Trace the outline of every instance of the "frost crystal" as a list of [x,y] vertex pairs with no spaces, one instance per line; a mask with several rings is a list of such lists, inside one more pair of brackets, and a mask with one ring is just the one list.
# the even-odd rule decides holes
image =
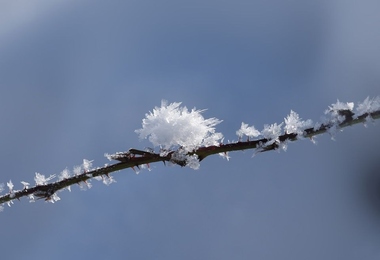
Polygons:
[[357,112],[356,116],[360,116],[366,113],[371,113],[380,110],[380,96],[374,97],[376,98],[370,99],[368,96],[363,102],[359,103],[358,102],[358,106],[356,110]]
[[9,208],[10,207],[11,207],[12,204],[14,204],[13,200],[9,200],[11,201],[6,202]]
[[113,159],[113,156],[116,154],[113,154],[105,153],[104,156],[105,157],[110,161],[114,160]]
[[7,187],[8,187],[10,192],[12,193],[13,192],[13,188],[14,186],[11,180],[8,182],[7,183]]
[[155,146],[159,146],[167,150],[180,146],[188,151],[195,149],[201,146],[206,146],[217,145],[224,136],[220,133],[216,133],[214,127],[222,121],[215,118],[204,119],[204,118],[201,114],[204,110],[196,110],[195,108],[190,111],[185,107],[180,107],[181,103],[175,102],[168,105],[166,101],[162,101],[161,107],[155,107],[152,112],[148,113],[142,122],[142,128],[135,131],[142,140],[146,138]]
[[336,135],[339,131],[338,126],[335,124],[333,125],[326,131],[330,134],[331,140],[335,141],[336,140],[335,137]]
[[29,194],[28,196],[30,204],[31,203],[36,201],[34,195],[33,194]]
[[52,203],[56,203],[55,202],[60,200],[60,197],[55,193],[53,194],[45,200]]
[[78,165],[74,167],[73,170],[74,175],[80,175],[82,172],[82,166],[80,165]]
[[43,185],[47,184],[47,182],[56,177],[54,176],[56,175],[51,175],[47,178],[43,175],[39,173],[36,172],[35,175],[36,175],[34,179],[37,186],[38,185]]
[[109,185],[113,183],[116,183],[116,180],[111,176],[103,176],[103,180],[102,180],[104,184],[108,186]]
[[188,155],[186,158],[186,166],[188,166],[193,169],[196,170],[198,170],[200,166],[200,163],[197,155],[193,154],[195,155]]
[[70,177],[70,173],[68,169],[65,169],[59,174],[58,179],[60,181],[66,179],[68,179]]
[[2,183],[0,183],[0,191],[1,193],[4,189],[4,184]]
[[285,125],[284,129],[287,134],[291,134],[293,133],[299,135],[303,135],[304,130],[308,128],[312,127],[312,120],[308,119],[310,120],[302,121],[301,119],[297,113],[291,110],[290,114],[284,119],[285,121]]
[[22,186],[23,184],[23,189],[28,189],[28,188],[30,184],[28,182],[22,181],[21,182]]
[[352,102],[348,102],[346,103],[340,102],[338,99],[337,102],[331,105],[325,112],[325,114],[327,114],[331,113],[335,116],[339,115],[339,111],[346,110],[352,111],[354,107],[354,103]]
[[241,138],[244,136],[250,137],[254,138],[259,136],[260,135],[260,131],[256,130],[254,126],[250,126],[250,128],[247,123],[246,125],[243,121],[240,128],[237,132],[236,130],[236,135],[238,135],[240,139]]
[[220,156],[228,161],[229,161],[231,157],[229,156],[228,152],[222,152],[224,153],[219,153],[219,157]]
[[93,161],[90,161],[86,159],[83,159],[83,168],[85,172],[86,170],[86,172],[91,170],[92,164]]
[[277,143],[279,143],[279,137],[281,134],[281,128],[283,123],[277,125],[277,123],[273,123],[275,124],[268,125],[264,125],[264,128],[261,133],[265,139],[269,139],[268,140],[265,144],[266,145],[270,145],[276,142]]

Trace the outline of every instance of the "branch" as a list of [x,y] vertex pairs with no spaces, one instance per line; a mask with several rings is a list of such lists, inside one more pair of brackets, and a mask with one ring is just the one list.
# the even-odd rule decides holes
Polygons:
[[164,163],[169,162],[183,166],[188,165],[190,156],[196,156],[200,162],[209,155],[219,154],[242,150],[255,149],[259,152],[263,152],[278,149],[282,145],[289,141],[295,141],[301,138],[312,138],[317,135],[325,133],[334,128],[339,129],[349,126],[361,123],[365,123],[368,119],[380,119],[380,110],[364,113],[354,118],[354,114],[351,110],[339,109],[334,112],[338,112],[340,119],[334,119],[317,127],[305,129],[302,134],[290,133],[280,134],[275,141],[265,138],[249,141],[239,141],[234,143],[206,146],[200,147],[190,152],[180,148],[174,151],[165,151],[159,154],[151,151],[143,151],[135,149],[131,149],[127,152],[122,152],[107,156],[109,159],[118,160],[118,163],[91,170],[84,169],[82,173],[70,177],[64,178],[58,181],[41,185],[37,185],[30,188],[26,186],[21,190],[13,190],[13,184],[8,182],[9,193],[0,197],[0,205],[6,203],[10,204],[15,199],[19,199],[28,195],[33,201],[35,197],[53,202],[59,199],[56,193],[75,184],[87,183],[88,180],[93,178],[100,179],[107,183],[107,180],[112,180],[112,177],[108,175],[113,172],[129,168],[140,167],[138,166],[162,161]]
[[[279,136],[279,142],[274,142],[273,144],[266,146],[264,144],[271,140],[265,139],[265,138],[257,140],[241,142],[226,144],[221,144],[220,146],[216,146],[202,147],[190,154],[196,154],[200,161],[210,155],[235,151],[260,148],[259,152],[263,152],[278,149],[281,143],[285,143],[287,141],[296,141],[301,137],[294,133],[291,134],[284,134]],[[326,124],[321,124],[317,129],[311,128],[305,129],[303,134],[301,138],[311,138],[318,135],[325,133],[335,126],[339,129],[361,123],[365,123],[369,117],[373,119],[380,119],[380,110],[370,113],[366,113],[356,118],[348,117],[342,122],[337,125],[333,122],[330,122]]]

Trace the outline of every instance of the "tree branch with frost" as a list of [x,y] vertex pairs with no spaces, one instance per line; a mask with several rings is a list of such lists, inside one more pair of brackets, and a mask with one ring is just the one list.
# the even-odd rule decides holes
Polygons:
[[[345,103],[338,101],[330,106],[325,112],[325,118],[315,124],[310,120],[302,120],[297,113],[293,111],[279,124],[265,125],[262,131],[258,131],[254,126],[250,126],[243,122],[236,132],[239,141],[230,143],[222,143],[223,135],[215,131],[215,126],[223,121],[214,118],[206,119],[202,116],[203,110],[193,109],[189,111],[186,107],[180,107],[181,103],[168,103],[163,101],[160,107],[154,108],[152,112],[148,113],[142,122],[142,128],[135,131],[140,138],[149,140],[154,146],[160,149],[157,153],[150,149],[145,151],[134,149],[124,152],[120,152],[105,156],[110,160],[120,161],[118,163],[92,169],[92,161],[84,160],[81,166],[74,167],[73,173],[66,169],[57,176],[53,175],[47,177],[37,172],[34,179],[35,185],[31,188],[29,183],[22,181],[23,189],[15,190],[12,181],[7,182],[8,192],[0,197],[0,210],[5,204],[11,205],[15,199],[19,199],[26,196],[32,201],[42,199],[52,202],[60,200],[57,193],[66,189],[70,190],[71,186],[75,184],[90,188],[92,179],[100,180],[107,185],[115,181],[110,174],[114,172],[129,168],[133,169],[143,167],[156,162],[165,162],[198,169],[202,160],[211,155],[218,154],[229,159],[228,152],[253,149],[258,153],[279,149],[286,150],[288,143],[300,139],[310,138],[311,140],[319,134],[328,133],[333,137],[337,132],[345,127],[361,123],[366,123],[380,118],[380,96],[372,99],[368,98],[358,104],[354,111],[354,103]],[[4,190],[4,185],[0,185],[0,192]],[[55,177],[59,180],[51,182]],[[244,137],[247,141],[242,141]]]

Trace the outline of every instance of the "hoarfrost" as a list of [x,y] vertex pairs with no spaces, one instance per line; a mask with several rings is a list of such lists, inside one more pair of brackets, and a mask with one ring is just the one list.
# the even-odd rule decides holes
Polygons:
[[252,137],[253,138],[258,137],[260,135],[260,131],[256,130],[254,126],[247,126],[249,125],[243,122],[242,123],[240,128],[237,132],[236,130],[236,135],[238,135],[240,139],[241,138],[244,136],[247,136],[248,138]]
[[103,180],[102,180],[104,184],[108,186],[113,183],[116,183],[116,180],[111,176],[106,176],[108,177],[103,176]]
[[6,202],[9,208],[10,207],[11,207],[12,204],[14,204],[13,200],[8,201]]
[[38,185],[44,185],[48,183],[51,179],[55,178],[55,175],[51,175],[47,178],[43,175],[39,173],[36,172],[35,175],[36,175],[34,179],[37,186]]
[[358,105],[356,109],[357,113],[357,114],[355,115],[360,116],[366,113],[371,113],[380,110],[380,96],[378,96],[376,97],[371,99],[368,97],[362,102],[358,103]]
[[223,137],[223,134],[215,132],[215,126],[222,121],[214,118],[205,119],[201,113],[205,110],[196,110],[195,108],[190,111],[185,107],[180,107],[181,103],[178,102],[167,104],[166,100],[161,102],[161,107],[155,107],[152,112],[148,113],[142,122],[142,128],[135,131],[141,139],[147,139],[156,147],[158,146],[166,150],[178,147],[191,151],[201,146],[206,146],[217,145]]
[[230,157],[228,152],[221,152],[223,153],[219,153],[219,157],[220,156],[228,161],[229,161],[231,157]]
[[187,166],[195,170],[198,170],[200,167],[200,163],[197,155],[195,153],[194,155],[190,155],[186,156],[186,166]]
[[23,186],[24,191],[26,188],[27,190],[30,184],[28,182],[22,181],[21,182],[21,183]]
[[11,180],[8,182],[7,183],[7,187],[8,187],[10,192],[12,193],[14,185],[13,184]]
[[88,159],[83,159],[83,163],[82,165],[85,172],[86,170],[86,172],[91,170],[93,159],[92,161],[86,160]]
[[59,174],[58,179],[60,181],[66,179],[68,179],[70,176],[70,172],[67,168],[65,169]]
[[284,129],[287,134],[294,134],[292,133],[302,136],[305,129],[312,127],[313,122],[309,119],[305,121],[301,120],[301,119],[297,113],[292,110],[291,110],[289,115],[284,119],[285,121],[285,125]]
[[264,125],[264,128],[261,133],[264,138],[269,140],[264,144],[266,145],[270,145],[276,142],[277,143],[279,143],[279,137],[281,134],[281,130],[283,123],[277,125],[277,123],[273,123],[275,124],[268,125]]
[[80,165],[78,165],[74,167],[73,170],[74,175],[80,175],[82,172],[82,166]]
[[327,114],[331,113],[335,116],[339,115],[339,111],[346,110],[352,111],[354,107],[354,103],[352,102],[348,102],[346,103],[340,102],[338,99],[337,102],[331,105],[325,112],[325,114]]
[[53,194],[45,200],[52,203],[56,203],[55,202],[60,200],[60,197],[55,193]]

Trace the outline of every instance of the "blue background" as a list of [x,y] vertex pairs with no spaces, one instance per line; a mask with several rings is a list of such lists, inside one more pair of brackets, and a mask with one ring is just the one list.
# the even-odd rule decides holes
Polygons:
[[[208,109],[203,116],[225,120],[216,128],[229,140],[237,140],[235,133],[243,120],[261,130],[264,124],[281,123],[292,108],[304,119],[318,120],[328,105],[337,101],[360,101],[380,93],[380,2],[376,0],[352,1],[279,1],[212,0],[172,1],[13,1],[0,2],[0,130],[1,182],[13,181],[17,190],[22,188],[20,181],[33,182],[35,171],[48,176],[81,164],[83,159],[94,160],[94,166],[102,166],[109,161],[102,154],[149,146],[149,142],[139,140],[134,130],[140,128],[142,117],[165,99],[171,102],[180,101],[189,108]],[[269,152],[252,157],[253,151],[231,153],[229,162],[217,156],[202,161],[200,171],[157,164],[137,175],[130,169],[113,174],[117,182],[108,187],[94,180],[92,189],[81,191],[78,186],[59,194],[61,201],[51,204],[40,201],[31,204],[24,198],[0,214],[0,255],[2,259],[326,259],[380,259],[380,228],[379,123],[366,128],[360,125],[346,129],[332,141],[328,135],[317,137],[317,146],[306,140],[290,144],[287,152]]]

